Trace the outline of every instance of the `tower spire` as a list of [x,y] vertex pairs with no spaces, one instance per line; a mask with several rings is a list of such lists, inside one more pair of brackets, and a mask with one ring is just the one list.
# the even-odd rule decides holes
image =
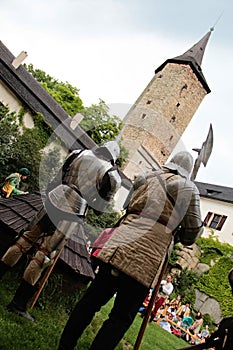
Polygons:
[[171,153],[174,149],[203,99],[210,91],[201,69],[202,58],[212,30],[210,30],[203,38],[187,51],[183,54],[177,57],[168,59],[155,70],[155,75],[138,98],[127,114],[124,120],[124,125],[122,143],[129,151],[128,163],[124,167],[125,174],[129,177],[133,176],[153,166],[155,168],[165,163]]
[[207,34],[199,41],[183,54],[167,60],[159,67],[155,70],[155,74],[159,72],[169,63],[183,64],[187,64],[190,65],[197,77],[200,81],[205,89],[207,93],[210,93],[211,91],[208,85],[202,72],[201,65],[206,46],[210,37],[211,33],[214,29],[212,27]]
[[174,58],[175,61],[175,59],[182,60],[188,60],[195,61],[196,65],[200,67],[202,62],[202,61],[206,46],[209,40],[211,33],[213,30],[213,28],[211,28],[209,32],[198,42],[191,47],[191,48],[181,55]]

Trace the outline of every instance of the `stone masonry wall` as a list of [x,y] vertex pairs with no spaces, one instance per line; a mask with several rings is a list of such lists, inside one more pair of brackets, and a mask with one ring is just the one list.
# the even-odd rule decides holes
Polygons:
[[[137,150],[139,144],[143,144],[152,154],[160,164],[164,164],[182,135],[206,94],[206,91],[189,65],[170,63],[165,66],[163,70],[157,73],[129,111],[124,121],[125,125],[123,136],[123,145],[127,148],[130,143],[129,161]],[[130,177],[131,174],[125,174]],[[130,171],[126,164],[128,171]]]

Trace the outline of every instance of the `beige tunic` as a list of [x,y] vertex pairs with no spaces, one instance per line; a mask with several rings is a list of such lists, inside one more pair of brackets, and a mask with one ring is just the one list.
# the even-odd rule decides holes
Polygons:
[[[160,181],[158,176],[149,177],[146,182],[135,191],[130,202],[128,213],[126,217],[117,230],[106,243],[98,256],[99,259],[114,266],[116,268],[135,279],[142,284],[149,288],[156,283],[169,247],[172,241],[173,233],[179,225],[187,228],[189,233],[192,228],[196,229],[202,226],[199,203],[199,193],[194,183],[180,176],[165,172],[160,172]],[[160,185],[162,181],[165,185]],[[169,196],[166,195],[168,190]],[[185,230],[182,234],[185,235]]]

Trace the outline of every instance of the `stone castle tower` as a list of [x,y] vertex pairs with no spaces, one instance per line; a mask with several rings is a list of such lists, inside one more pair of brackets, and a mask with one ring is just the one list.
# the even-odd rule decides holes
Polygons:
[[209,31],[202,39],[182,55],[167,60],[155,70],[155,75],[131,108],[124,119],[124,124],[122,136],[122,143],[130,152],[127,164],[123,170],[126,175],[131,178],[140,172],[148,170],[159,165],[164,164],[176,145],[203,99],[210,91],[201,69],[201,65],[205,49],[212,31]]

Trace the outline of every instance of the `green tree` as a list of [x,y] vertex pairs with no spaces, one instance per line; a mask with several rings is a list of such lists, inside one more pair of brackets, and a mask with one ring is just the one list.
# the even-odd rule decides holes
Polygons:
[[92,209],[90,210],[89,210],[87,215],[87,219],[85,223],[85,230],[86,234],[91,241],[92,243],[96,239],[101,232],[106,228],[110,228],[114,226],[120,218],[122,214],[114,212],[113,210],[109,212],[105,213],[101,214],[103,215],[97,216],[95,215]]
[[[67,83],[61,82],[47,74],[43,71],[39,69],[35,69],[32,64],[24,65],[26,68],[33,76],[53,97],[64,109],[71,117],[80,112],[84,117],[80,124],[84,131],[94,140],[96,144],[101,144],[107,141],[112,140],[118,135],[122,127],[122,121],[115,115],[111,116],[109,113],[109,108],[102,99],[99,100],[99,104],[93,104],[89,107],[84,107],[82,101],[79,96],[79,89],[66,82]],[[120,155],[117,164],[120,168],[128,156],[128,151],[122,146],[120,146]]]
[[[51,132],[50,128],[45,126],[47,125],[42,118],[38,115],[34,117],[35,128],[31,129],[25,128],[21,120],[22,114],[26,111],[22,111],[17,114],[14,112],[10,114],[8,107],[7,107],[0,103],[0,131],[1,129],[0,138],[0,179],[2,183],[9,174],[17,171],[24,166],[31,170],[31,176],[28,178],[27,183],[21,183],[31,192],[39,189],[39,174],[42,154],[41,149],[44,147]],[[50,174],[54,171],[55,167],[59,165],[59,161],[57,158],[56,163],[51,161],[54,156],[52,155],[54,151],[50,151],[47,156],[50,160],[50,167],[47,167],[47,173]]]
[[61,82],[47,74],[43,71],[39,69],[34,69],[33,64],[24,65],[26,68],[33,76],[47,91],[64,109],[70,116],[74,116],[76,113],[81,112],[84,108],[83,103],[79,95],[79,89],[73,86],[67,82]]
[[195,287],[198,280],[198,279],[197,275],[193,272],[186,269],[184,269],[179,273],[175,274],[173,278],[174,290],[174,292],[173,290],[174,295],[179,295],[178,294],[182,296],[182,303],[185,304],[186,302],[190,302],[192,306],[193,304],[194,306],[195,298]]
[[111,140],[117,136],[122,126],[121,120],[117,116],[113,116],[113,117],[109,115],[109,108],[101,98],[98,105],[93,104],[89,107],[85,108],[82,112],[84,117],[80,124],[80,125],[93,140],[98,144]]
[[[8,108],[0,103],[0,127],[1,131],[0,140],[0,180],[3,181],[6,176],[23,166],[28,167],[31,171],[31,175],[28,182],[28,190],[31,192],[37,190],[42,186],[43,187],[56,172],[60,166],[59,157],[57,150],[50,151],[47,155],[42,154],[42,149],[46,146],[53,132],[51,128],[46,122],[42,114],[33,115],[34,129],[26,129],[21,119],[27,110],[22,109],[18,115],[15,113],[10,113]],[[98,105],[91,105],[91,107],[84,108],[82,101],[79,96],[79,89],[66,82],[60,82],[39,69],[34,69],[33,65],[29,64],[26,68],[34,77],[53,97],[64,109],[71,117],[78,113],[82,113],[84,117],[81,125],[91,138],[98,144],[114,139],[118,134],[122,126],[121,120],[116,116],[110,116],[108,106],[101,99]],[[126,149],[122,148],[121,155],[118,162],[118,167],[126,160],[127,153]]]
[[[104,101],[100,99],[98,105],[93,104],[89,107],[87,107],[81,112],[84,117],[80,124],[82,128],[97,144],[101,144],[108,141],[115,139],[119,133],[122,127],[122,122],[120,118],[115,115],[111,116],[109,113],[109,108]],[[120,155],[117,161],[117,164],[120,168],[126,160],[128,156],[129,152],[125,147],[120,145]]]
[[[22,129],[20,129],[19,116],[15,113],[9,113],[9,109],[1,104],[0,108],[1,112],[0,127],[1,131],[0,138],[0,153],[1,175],[1,182],[11,173],[18,171],[21,167],[25,167],[29,168],[32,172],[32,176],[30,177],[29,188],[34,190],[38,188],[37,183],[37,178],[36,165],[40,160],[39,145],[39,140],[31,135],[29,130],[24,132],[26,133],[22,133]],[[30,186],[35,182],[35,186]]]

